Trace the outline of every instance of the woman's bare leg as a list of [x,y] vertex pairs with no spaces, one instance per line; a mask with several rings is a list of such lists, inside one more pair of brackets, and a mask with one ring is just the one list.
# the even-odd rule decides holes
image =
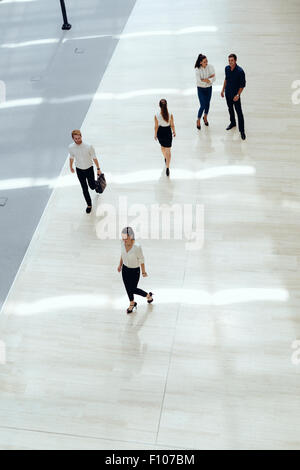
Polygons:
[[166,161],[167,158],[167,148],[163,147],[161,147],[161,149],[163,156]]
[[171,159],[171,150],[170,148],[166,148],[166,167],[169,168]]

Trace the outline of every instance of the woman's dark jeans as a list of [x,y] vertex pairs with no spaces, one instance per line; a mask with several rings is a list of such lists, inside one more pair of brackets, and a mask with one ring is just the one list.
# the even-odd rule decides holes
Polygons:
[[206,88],[198,87],[197,88],[198,92],[198,96],[200,104],[200,107],[198,113],[198,119],[201,119],[203,112],[207,115],[209,111],[210,106],[210,102],[212,94],[212,86]]

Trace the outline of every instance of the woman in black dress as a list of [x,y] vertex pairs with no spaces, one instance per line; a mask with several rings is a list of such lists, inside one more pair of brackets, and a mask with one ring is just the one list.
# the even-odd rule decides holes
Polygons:
[[172,133],[174,138],[176,135],[173,115],[169,113],[167,105],[167,101],[165,99],[161,99],[159,103],[160,108],[160,112],[155,115],[155,134],[154,138],[159,141],[163,155],[165,159],[166,169],[166,175],[169,176],[170,172],[169,168],[170,164],[171,157],[172,137]]

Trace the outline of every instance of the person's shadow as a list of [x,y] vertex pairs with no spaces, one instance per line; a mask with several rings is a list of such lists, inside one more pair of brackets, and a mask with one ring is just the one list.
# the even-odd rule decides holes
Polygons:
[[122,348],[122,356],[124,359],[124,375],[128,378],[135,374],[139,373],[144,362],[145,355],[148,349],[146,344],[141,342],[139,334],[153,308],[152,303],[146,306],[146,310],[143,314],[139,314],[137,310],[132,314],[128,315],[128,320],[124,331],[122,335],[121,350]]
[[166,168],[164,167],[162,171],[161,175],[156,186],[155,187],[155,195],[156,199],[159,204],[171,204],[173,200],[174,194],[174,183],[172,180],[172,168],[170,168],[170,177],[166,176]]
[[239,133],[235,132],[231,132],[225,136],[224,141],[224,153],[228,159],[228,163],[238,163],[244,160],[247,155],[247,148],[246,141],[242,141]]
[[212,141],[211,132],[209,127],[208,127],[204,129],[199,132],[197,146],[197,152],[200,156],[202,160],[205,160],[207,156],[208,158],[215,150],[215,149],[212,145]]

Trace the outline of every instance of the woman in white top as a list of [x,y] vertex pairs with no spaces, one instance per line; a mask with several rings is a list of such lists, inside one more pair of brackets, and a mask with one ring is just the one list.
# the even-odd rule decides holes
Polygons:
[[152,292],[148,293],[138,288],[138,284],[140,276],[140,267],[141,265],[143,278],[148,276],[145,270],[144,258],[141,246],[135,243],[135,238],[133,230],[131,227],[125,227],[122,231],[122,237],[123,241],[121,247],[121,256],[118,268],[118,272],[122,272],[122,277],[130,302],[129,308],[127,310],[128,314],[132,313],[133,309],[137,307],[137,304],[134,300],[134,294],[136,294],[147,298],[148,303],[153,303]]
[[155,133],[154,138],[159,141],[163,155],[165,159],[166,169],[166,175],[169,176],[170,172],[169,168],[170,164],[171,157],[172,137],[172,130],[174,138],[176,135],[173,115],[169,113],[167,105],[167,101],[165,99],[161,99],[159,103],[161,110],[160,112],[156,114],[154,118],[155,122]]
[[206,126],[210,125],[208,124],[207,116],[209,111],[211,98],[212,94],[212,83],[216,80],[214,67],[208,63],[207,57],[205,55],[199,54],[195,66],[197,85],[198,95],[200,106],[198,113],[197,125],[197,129],[201,130],[201,117],[204,110],[204,115],[203,119]]

